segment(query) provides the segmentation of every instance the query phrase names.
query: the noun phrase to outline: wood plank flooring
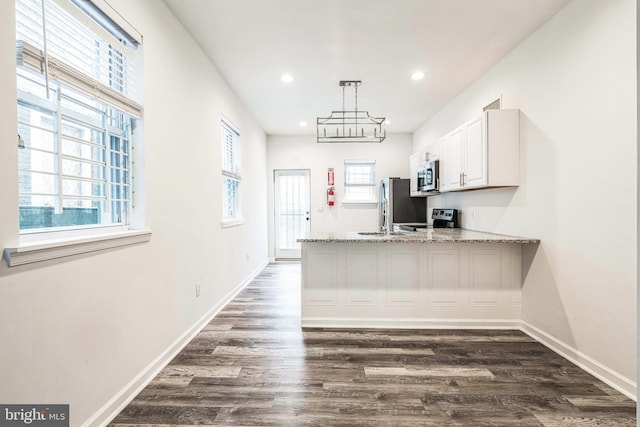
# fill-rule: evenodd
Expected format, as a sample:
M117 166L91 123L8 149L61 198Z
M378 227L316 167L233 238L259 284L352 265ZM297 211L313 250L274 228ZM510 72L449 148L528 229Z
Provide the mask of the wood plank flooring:
M160 425L270 426L546 426L636 426L635 403L519 331L459 330L368 330L300 329L300 263L277 263L270 265L187 345L179 354L112 422L111 426Z

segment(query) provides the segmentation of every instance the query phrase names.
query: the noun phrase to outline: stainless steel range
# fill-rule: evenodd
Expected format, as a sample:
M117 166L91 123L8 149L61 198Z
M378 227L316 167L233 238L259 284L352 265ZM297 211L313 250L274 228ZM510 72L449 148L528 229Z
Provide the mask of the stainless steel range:
M458 215L458 209L447 209L435 208L432 210L433 228L459 228Z

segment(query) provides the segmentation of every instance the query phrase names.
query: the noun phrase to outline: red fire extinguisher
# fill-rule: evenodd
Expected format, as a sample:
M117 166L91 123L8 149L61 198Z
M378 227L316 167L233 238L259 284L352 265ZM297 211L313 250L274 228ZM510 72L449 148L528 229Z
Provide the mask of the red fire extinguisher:
M334 206L335 202L335 191L334 187L329 187L327 191L327 202L328 206Z

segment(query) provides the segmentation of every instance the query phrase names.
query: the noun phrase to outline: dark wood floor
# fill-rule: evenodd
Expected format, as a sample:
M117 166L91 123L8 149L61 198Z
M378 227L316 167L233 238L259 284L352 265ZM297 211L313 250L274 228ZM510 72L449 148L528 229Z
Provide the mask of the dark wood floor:
M636 426L635 403L519 331L415 330L329 330L300 328L300 264L280 263L270 265L209 324L113 421L112 426L149 424L180 425L206 424L220 426L517 426Z

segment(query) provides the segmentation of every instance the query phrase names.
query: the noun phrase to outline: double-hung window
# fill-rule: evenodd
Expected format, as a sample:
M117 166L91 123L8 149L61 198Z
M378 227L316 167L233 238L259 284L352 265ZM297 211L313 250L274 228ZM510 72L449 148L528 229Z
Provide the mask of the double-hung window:
M240 191L241 182L240 169L241 171L240 138L239 132L232 127L227 121L221 120L222 142L222 188L223 225L235 225L242 222Z
M376 203L375 190L376 190L375 175L375 161L371 160L345 160L344 165L344 170L345 176L344 181L345 191L344 202L349 203Z
M133 151L143 107L138 102L138 65L140 61L139 37L130 35L88 0L16 0L16 24L18 136L19 158L19 215L21 232L65 230L101 226L128 226L132 205Z

